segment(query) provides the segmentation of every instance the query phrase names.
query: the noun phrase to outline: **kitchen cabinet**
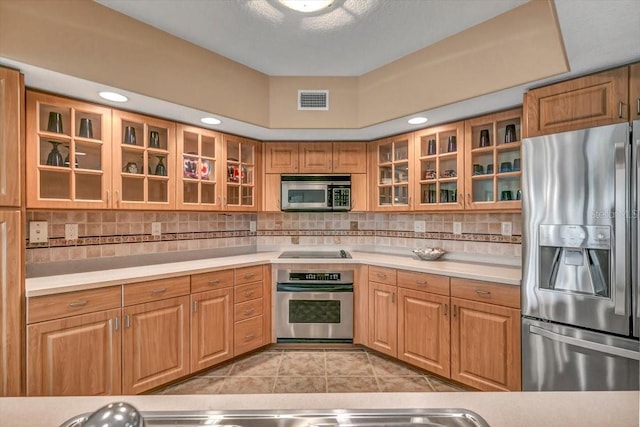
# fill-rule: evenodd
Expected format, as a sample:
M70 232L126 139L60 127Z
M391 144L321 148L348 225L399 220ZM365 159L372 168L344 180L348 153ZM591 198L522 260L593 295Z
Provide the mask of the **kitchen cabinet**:
M176 162L177 180L177 208L192 210L221 210L221 186L220 182L223 177L222 172L222 134L209 130L178 124L177 129L177 149Z
M22 182L24 139L22 127L24 123L24 97L23 93L24 87L23 77L18 71L0 67L0 153L3 153L0 157L0 206L9 207L20 207L22 203L22 188L25 183Z
M629 73L630 77L629 84L629 92L630 114L630 120L636 120L640 119L640 63L636 63L629 66Z
M509 390L516 391L521 389L521 359L519 293L519 287L462 279L451 278L451 303L452 307L451 330L451 378L460 382L482 390L493 391Z
M397 296L396 271L393 269L369 266L369 296L368 300L369 308L369 347L382 353L389 355L393 357L397 357L397 315L398 311Z
M415 132L414 139L416 146L414 172L411 179L414 181L413 210L434 210L443 211L464 209L464 179L465 175L464 162L464 122L456 122L449 124Z
M629 121L629 67L625 66L530 90L524 95L524 105L525 125L523 131L524 137L530 137L567 131L624 122Z
M270 311L270 299L268 306L268 311L265 308L265 285L263 267L262 265L247 267L235 269L234 306L234 355L239 355L255 349L267 344L265 341L265 314Z
M366 174L367 170L366 159L366 144L362 142L307 142L301 143L281 142L265 143L265 170L266 174L281 173L316 173L320 174L333 173Z
M449 277L397 270L398 292L398 346L397 355L398 359L447 378L450 376L450 332L449 309Z
M233 269L191 275L191 303L192 307L191 320L191 362L190 369L192 373L225 361L233 357L233 295L234 273Z
M413 133L401 135L383 139L370 144L371 154L370 158L372 163L370 180L372 192L371 196L373 211L404 211L411 210L414 179L410 179L413 173Z
M27 353L27 396L88 395L109 395L121 393L121 335L120 318L121 288L117 286L105 288L31 298L28 300Z
M222 203L222 209L232 211L257 211L258 207L258 196L257 192L256 177L260 175L259 163L259 142L246 138L223 134L223 146L226 170L223 175L224 175L222 192L223 196Z
M168 210L175 209L176 161L176 150L175 123L151 117L117 110L113 110L113 187L114 195L113 208Z
M521 209L521 137L522 133L521 124L522 108L514 109L465 120L465 210L480 210L497 209L501 210L516 209Z
M26 120L26 160L27 208L98 209L109 208L112 186L111 147L111 110L100 106L37 92L27 91Z
M132 284L124 286L123 330L123 394L137 394L190 374L190 345L189 306L190 278L187 276Z

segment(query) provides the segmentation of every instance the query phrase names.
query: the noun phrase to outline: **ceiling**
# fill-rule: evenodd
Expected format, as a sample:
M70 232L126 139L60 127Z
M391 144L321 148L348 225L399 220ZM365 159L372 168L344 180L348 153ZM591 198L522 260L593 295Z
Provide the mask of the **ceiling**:
M523 4L527 0L336 0L329 9L307 15L286 9L276 0L95 0L101 4L264 73L275 76L357 76L377 68ZM414 112L429 118L429 126L522 104L522 92L531 87L619 65L640 60L640 0L555 0L557 15L571 72L562 75L425 111ZM426 126L409 125L404 117L360 129L270 129L222 117L223 123L216 128L224 131L264 140L360 139L369 140ZM5 59L0 57L0 61L24 70L27 85L85 99L87 92L96 93L98 84ZM131 101L126 108L202 126L198 121L204 112L130 93Z

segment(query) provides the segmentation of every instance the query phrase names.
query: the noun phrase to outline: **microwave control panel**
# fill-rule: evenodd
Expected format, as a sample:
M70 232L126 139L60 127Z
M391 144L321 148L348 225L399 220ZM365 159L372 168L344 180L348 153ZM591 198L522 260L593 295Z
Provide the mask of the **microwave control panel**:
M333 188L332 191L333 195L332 200L333 204L333 208L350 208L350 188Z

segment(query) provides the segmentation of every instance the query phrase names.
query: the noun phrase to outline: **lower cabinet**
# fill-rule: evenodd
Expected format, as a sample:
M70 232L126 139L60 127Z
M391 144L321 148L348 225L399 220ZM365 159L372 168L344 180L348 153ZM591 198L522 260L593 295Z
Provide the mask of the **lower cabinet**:
M385 354L395 357L397 356L397 314L398 310L397 303L397 286L373 282L369 282L369 346L373 349Z
M121 394L121 329L119 323L121 308L114 309L31 324L27 328L27 379L27 396L109 395Z
M262 265L247 267L235 269L234 306L234 354L239 355L258 348L266 344L265 339L265 321L264 316L265 296L271 293L265 290L265 273Z
M184 376L190 374L189 339L189 295L126 307L123 311L124 324L123 345L123 394L137 394Z
M192 306L191 327L191 372L195 372L222 362L233 357L233 288L230 287L191 295Z

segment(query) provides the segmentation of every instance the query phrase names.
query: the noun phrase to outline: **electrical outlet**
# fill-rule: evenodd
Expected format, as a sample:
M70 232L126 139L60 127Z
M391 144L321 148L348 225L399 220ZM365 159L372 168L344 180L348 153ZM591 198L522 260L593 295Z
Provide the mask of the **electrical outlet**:
M462 233L462 226L461 222L453 222L453 234L456 235L461 235Z
M255 232L257 227L256 221L250 221L249 224L249 231L251 232Z
M414 221L414 232L425 232L426 230L426 226L425 221Z
M65 224L65 240L70 241L77 240L78 238L78 224Z
M47 242L48 238L48 225L47 221L31 221L29 224L29 229L30 233L29 242L32 243L43 243Z
M512 223L510 222L502 222L501 225L501 235L506 236L511 236L512 234Z
M152 236L160 236L161 234L161 222L152 222L151 227L151 232Z

